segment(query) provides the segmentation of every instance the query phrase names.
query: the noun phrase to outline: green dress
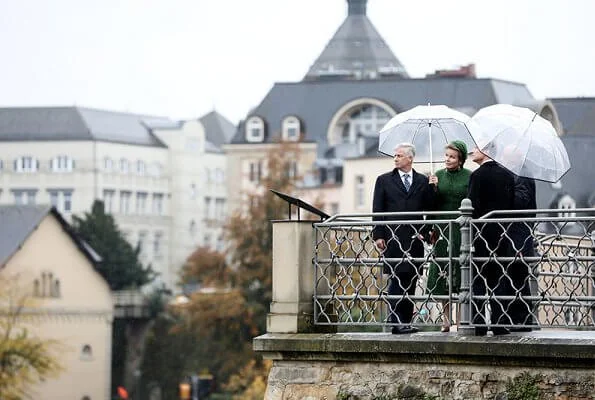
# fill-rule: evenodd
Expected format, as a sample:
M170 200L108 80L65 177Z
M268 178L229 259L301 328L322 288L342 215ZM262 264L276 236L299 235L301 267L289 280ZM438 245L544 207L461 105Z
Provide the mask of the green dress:
M436 211L453 211L459 209L462 200L467 196L468 186L471 171L464 168L454 171L450 171L446 169L442 169L435 172L438 179L438 189L436 195ZM447 295L449 287L448 278L448 263L431 263L428 271L427 288L428 293L436 295ZM452 289L454 293L458 293L461 284L460 267L458 259L460 253L461 237L459 225L454 223L454 228L452 234L452 256L457 258L457 261L453 260L451 268L452 272ZM448 257L449 253L448 242L449 232L448 225L440 225L443 230L441 238L434 245L436 257ZM435 219L451 219L453 216L436 216Z

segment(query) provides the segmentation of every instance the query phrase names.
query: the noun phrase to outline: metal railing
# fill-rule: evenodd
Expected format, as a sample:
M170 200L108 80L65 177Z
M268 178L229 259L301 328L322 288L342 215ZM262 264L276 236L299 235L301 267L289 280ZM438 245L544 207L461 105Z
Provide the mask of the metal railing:
M595 209L574 209L571 216L559 216L560 210L532 210L533 216L527 218L527 210L495 212L480 219L472 219L470 202L464 200L460 211L448 212L353 214L337 215L313 225L315 230L314 322L321 325L364 326L441 326L447 318L450 324L458 324L460 331L475 328L509 328L525 330L553 327L595 330ZM373 239L373 231L384 228L387 246L393 249L391 258L377 248ZM412 313L403 317L403 308L412 307ZM409 275L402 275L403 268L409 269ZM374 216L389 220L373 220Z

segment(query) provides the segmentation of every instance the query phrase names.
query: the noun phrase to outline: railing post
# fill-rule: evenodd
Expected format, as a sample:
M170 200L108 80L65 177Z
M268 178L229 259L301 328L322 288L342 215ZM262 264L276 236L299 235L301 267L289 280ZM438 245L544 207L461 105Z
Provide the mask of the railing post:
M272 294L272 301L270 305L270 312L267 316L267 333L295 333L312 332L314 327L313 320L314 268L312 264L312 259L314 252L314 236L315 232L311 221L284 220L284 221L272 221L273 231Z
M460 324L456 332L465 335L474 335L474 328L470 327L471 311L471 302L470 283L471 265L472 243L470 222L472 218L473 207L470 199L466 198L461 201L461 206L459 209L461 215L458 219L461 229L461 244L459 260L461 272L461 286L459 295L460 313L461 311Z

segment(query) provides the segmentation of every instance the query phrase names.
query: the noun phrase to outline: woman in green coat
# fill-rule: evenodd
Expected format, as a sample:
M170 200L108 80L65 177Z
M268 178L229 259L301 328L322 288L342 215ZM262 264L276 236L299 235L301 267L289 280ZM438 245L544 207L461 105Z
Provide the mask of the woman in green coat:
M459 209L462 200L467 196L468 184L471 171L462 167L467 157L467 148L464 142L456 140L448 144L445 150L445 168L437 171L435 175L430 177L429 183L434 185L436 193L436 211L454 211ZM447 263L430 263L427 282L427 292L431 295L449 295L449 272ZM452 240L450 244L453 260L451 267L452 277L452 293L458 293L461 281L459 264L456 260L460 252L461 238L459 226L455 224L452 234ZM436 257L449 257L449 236L448 225L440 225L442 232L435 230L435 239L434 248ZM443 322L441 332L450 332L450 305L449 301L443 301ZM453 216L442 216L435 219L451 219Z

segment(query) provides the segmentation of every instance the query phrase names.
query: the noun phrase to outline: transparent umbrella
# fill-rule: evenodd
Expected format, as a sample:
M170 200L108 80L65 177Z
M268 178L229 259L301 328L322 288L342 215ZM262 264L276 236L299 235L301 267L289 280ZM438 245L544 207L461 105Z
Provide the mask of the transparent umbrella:
M397 115L387 122L380 132L379 137L379 152L393 158L395 147L399 144L405 142L412 143L416 148L415 163L431 163L430 170L433 174L433 164L438 156L443 154L445 146L453 140L461 140L470 148L474 148L476 145L471 132L480 129L470 121L470 117L465 114L443 105L429 105L425 106L418 106ZM474 135L480 135L477 131Z
M566 150L555 129L551 123L530 109L506 104L497 104L480 109L472 118L473 122L477 124L481 129L474 131L474 139L481 151L516 175L549 182L557 182L570 168L570 161Z

